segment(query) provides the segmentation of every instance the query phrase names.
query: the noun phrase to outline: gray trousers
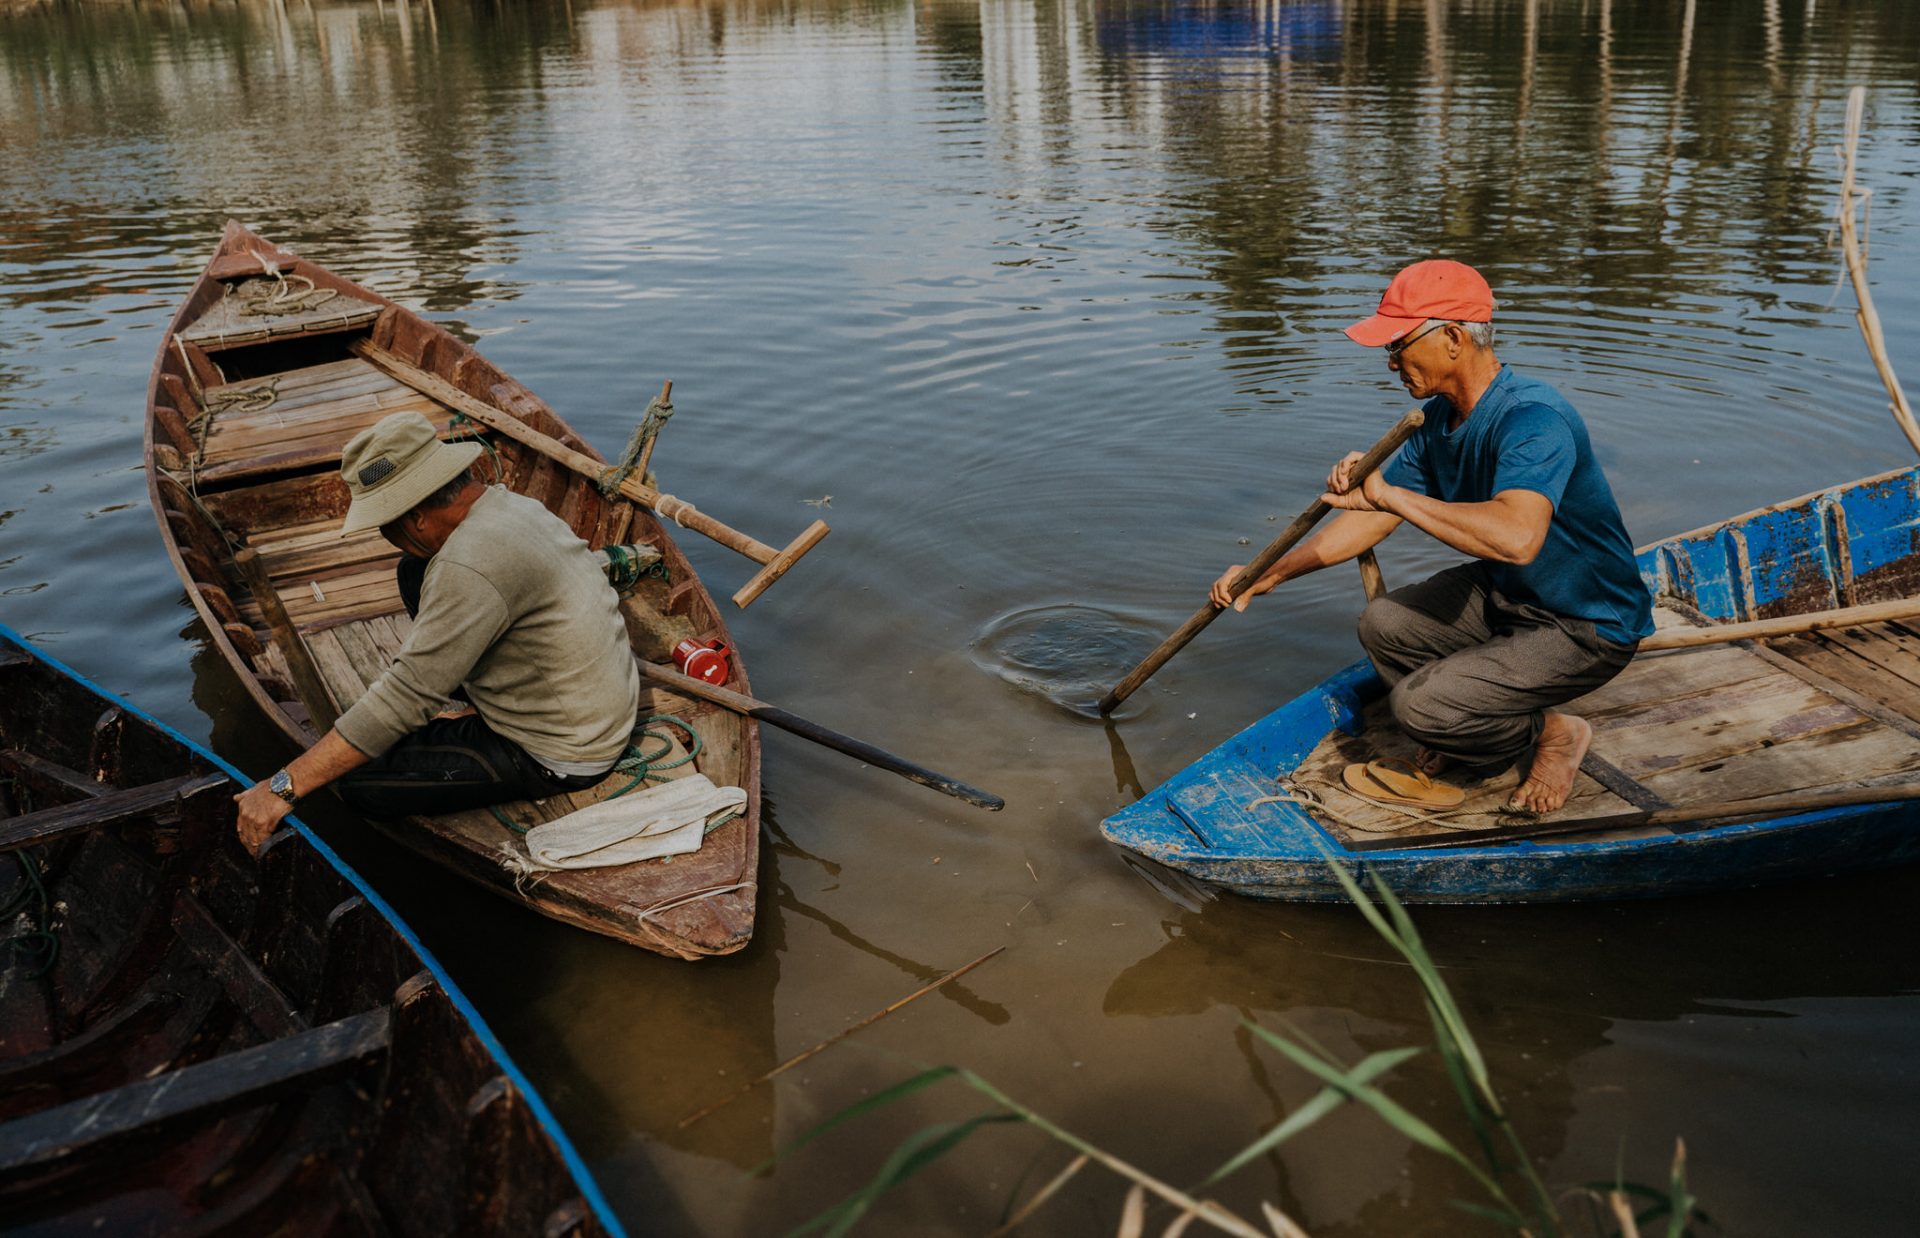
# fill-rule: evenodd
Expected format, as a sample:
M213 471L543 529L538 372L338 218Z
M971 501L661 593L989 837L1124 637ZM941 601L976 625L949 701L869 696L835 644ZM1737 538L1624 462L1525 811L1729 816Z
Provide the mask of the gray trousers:
M1470 774L1487 775L1510 766L1536 744L1546 709L1579 697L1612 679L1631 659L1637 647L1599 638L1592 622L1560 616L1539 607L1514 602L1492 588L1485 564L1475 562L1444 570L1428 580L1387 593L1369 604L1359 623L1359 638L1377 671L1391 688L1390 710L1403 731L1426 748L1470 768Z

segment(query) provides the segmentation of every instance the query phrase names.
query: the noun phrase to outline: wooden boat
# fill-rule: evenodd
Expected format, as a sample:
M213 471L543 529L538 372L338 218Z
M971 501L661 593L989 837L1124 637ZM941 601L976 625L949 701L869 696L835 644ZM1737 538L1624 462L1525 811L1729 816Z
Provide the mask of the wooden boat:
M0 626L0 887L13 894L0 965L0 1223L9 1234L168 1234L619 1235L622 1231L563 1132L442 968L364 882L293 818L268 840L257 863L236 842L232 793L245 779L220 759L36 651Z
M1568 805L1538 822L1517 826L1496 812L1518 778L1514 773L1473 788L1459 815L1423 821L1347 794L1339 776L1346 763L1414 752L1386 712L1384 686L1365 661L1347 668L1244 730L1102 824L1105 837L1154 861L1253 897L1299 901L1343 901L1325 860L1362 856L1404 900L1428 902L1536 902L1638 897L1746 886L1920 860L1920 804L1880 801L1920 784L1920 622L1906 620L1641 655L1614 681L1566 707L1594 725L1594 744ZM1920 469L1907 468L1812 494L1645 547L1637 558L1662 630L1798 615L1913 597L1920 589ZM1643 823L1773 796L1838 805L1764 817L1752 810L1663 825ZM1627 826L1546 835L1555 824L1616 816ZM1304 788L1325 807L1294 800ZM1535 835L1499 842L1500 831Z
M313 703L296 690L298 676L237 558L241 548L253 550L318 673L328 706L343 710L379 677L403 643L409 624L393 578L397 554L376 531L337 537L348 496L336 470L351 436L396 410L418 410L450 437L474 435L449 405L475 399L578 452L600 459L552 410L457 338L401 306L229 223L219 247L168 328L152 374L148 403L146 464L150 495L170 556L215 646L268 720L299 746L317 741ZM739 950L750 937L754 920L760 813L760 756L756 722L658 688L643 688L640 716L677 716L699 737L696 767L714 782L747 790L745 813L710 833L698 852L644 863L552 874L518 885L504 864L524 847L487 809L379 824L408 847L548 916L652 950L688 959ZM591 545L649 542L663 552L667 578L646 581L621 603L637 655L663 661L680 637L725 641L735 652L727 688L750 693L744 664L712 599L652 511L508 437L493 435L477 473L545 503ZM631 780L618 775L585 792L502 809L519 826L547 821L618 791Z

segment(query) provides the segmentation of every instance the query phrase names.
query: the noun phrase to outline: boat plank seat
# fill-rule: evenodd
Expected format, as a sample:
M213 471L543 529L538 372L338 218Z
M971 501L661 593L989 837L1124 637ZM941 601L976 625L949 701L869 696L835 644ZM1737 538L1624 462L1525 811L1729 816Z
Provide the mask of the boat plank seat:
M209 388L204 396L211 407L222 398L270 389L275 397L260 408L235 407L215 412L207 429L197 476L201 485L218 486L265 474L336 465L348 440L393 412L416 411L429 418L444 437L448 430L452 411L356 357L286 372L270 380L247 380Z
M380 315L381 305L342 294L308 308L296 308L293 312L268 316L247 312L239 288L245 284L270 283L263 280L249 280L227 285L221 298L175 334L178 339L209 351L269 340L368 328Z
M10 817L0 827L0 850L42 843L179 809L189 800L226 786L229 780L224 773L181 776L95 796L85 800Z
M380 1007L269 1043L228 1053L214 1061L194 1064L0 1125L0 1181L114 1139L146 1132L186 1119L206 1119L265 1101L295 1088L306 1088L386 1053L390 1043L388 1010Z

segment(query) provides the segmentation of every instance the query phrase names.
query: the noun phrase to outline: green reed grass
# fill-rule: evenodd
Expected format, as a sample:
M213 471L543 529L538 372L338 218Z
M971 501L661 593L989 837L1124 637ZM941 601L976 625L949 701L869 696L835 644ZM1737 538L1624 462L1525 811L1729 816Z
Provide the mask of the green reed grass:
M1366 874L1371 893L1324 847L1328 865L1368 922L1408 963L1420 984L1438 1052L1472 1140L1469 1150L1388 1096L1377 1082L1426 1049L1413 1047L1379 1051L1348 1067L1298 1028L1284 1036L1247 1020L1249 1032L1324 1085L1309 1101L1234 1154L1187 1192L1063 1129L964 1067L933 1067L825 1119L751 1172L760 1173L830 1131L939 1083L954 1081L990 1099L996 1106L970 1118L926 1127L900 1143L866 1185L789 1233L789 1238L818 1233L833 1238L850 1233L878 1200L988 1125L1019 1122L1039 1130L1077 1153L1076 1159L1018 1208L1005 1211L998 1235L1022 1223L1091 1162L1133 1183L1122 1207L1120 1238L1144 1235L1147 1196L1155 1196L1176 1211L1161 1238L1177 1238L1195 1223L1243 1238L1306 1238L1306 1232L1271 1204L1262 1204L1264 1228L1195 1193L1213 1186L1303 1132L1344 1104L1360 1104L1410 1141L1454 1163L1476 1187L1478 1198L1454 1201L1456 1208L1524 1238L1573 1238L1578 1235L1636 1238L1657 1233L1669 1238L1688 1238L1710 1222L1686 1184L1684 1144L1678 1142L1668 1181L1660 1188L1625 1181L1591 1182L1556 1192L1542 1177L1495 1089L1485 1058L1406 910L1376 873Z

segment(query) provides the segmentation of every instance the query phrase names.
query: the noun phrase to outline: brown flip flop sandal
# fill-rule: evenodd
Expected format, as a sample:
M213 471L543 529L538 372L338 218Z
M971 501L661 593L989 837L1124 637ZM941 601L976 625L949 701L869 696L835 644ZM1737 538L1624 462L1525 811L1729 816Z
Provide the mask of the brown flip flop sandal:
M1434 779L1406 759L1390 757L1364 763L1351 764L1345 767L1342 777L1346 788L1359 797L1380 803L1426 809L1444 810L1458 807L1467 796L1463 789Z

